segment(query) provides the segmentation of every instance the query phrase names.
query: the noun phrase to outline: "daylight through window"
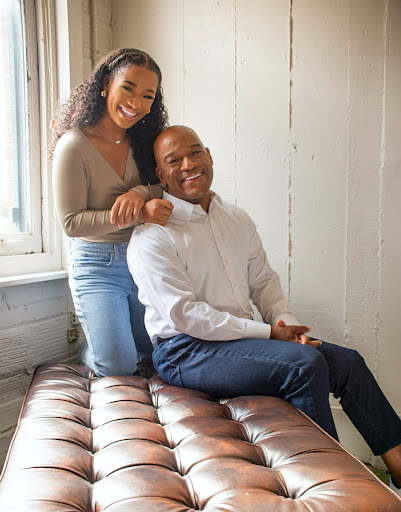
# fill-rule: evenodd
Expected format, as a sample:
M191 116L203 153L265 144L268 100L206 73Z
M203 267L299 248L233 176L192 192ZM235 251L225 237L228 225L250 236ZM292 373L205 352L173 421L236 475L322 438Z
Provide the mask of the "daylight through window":
M39 133L38 116L33 117L32 112L38 112L38 95L32 94L32 90L37 90L37 64L36 23L34 16L26 16L23 0L2 0L0 11L0 55L2 78L2 100L0 104L0 152L2 159L0 178L0 255L21 254L36 252L41 252L41 238L40 215L35 207L40 203L40 164L35 157L32 149L30 133ZM34 43L27 38L27 33L31 38L33 32L36 34Z

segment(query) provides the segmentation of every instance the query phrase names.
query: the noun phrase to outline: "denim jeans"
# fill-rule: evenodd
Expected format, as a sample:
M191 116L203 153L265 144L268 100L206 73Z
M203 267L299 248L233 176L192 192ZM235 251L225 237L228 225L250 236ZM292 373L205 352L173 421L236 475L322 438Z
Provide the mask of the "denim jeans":
M401 443L401 421L386 399L363 359L357 351L325 342L317 349L310 346L270 339L248 339L222 342L204 341L182 334L158 344L153 353L154 366L163 379L171 384L195 389L220 397L230 397L242 395L264 395L281 397L304 412L334 438L338 439L329 403L329 392L338 398L344 410L366 441L375 455L380 455Z
M98 376L117 375L129 375L135 372L138 361L150 361L152 357L152 346L144 325L144 307L138 300L136 286L129 271L126 258L127 243L106 243L88 242L72 238L70 244L70 252L68 260L69 283L76 312L86 336L86 342L80 348L78 356L80 363L94 370Z

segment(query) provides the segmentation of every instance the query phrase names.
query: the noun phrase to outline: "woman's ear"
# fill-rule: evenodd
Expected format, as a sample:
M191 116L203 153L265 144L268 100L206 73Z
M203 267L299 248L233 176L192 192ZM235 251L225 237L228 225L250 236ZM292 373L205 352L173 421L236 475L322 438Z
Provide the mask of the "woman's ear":
M110 83L110 79L109 75L106 75L103 80L103 87L106 92L108 91L108 88Z

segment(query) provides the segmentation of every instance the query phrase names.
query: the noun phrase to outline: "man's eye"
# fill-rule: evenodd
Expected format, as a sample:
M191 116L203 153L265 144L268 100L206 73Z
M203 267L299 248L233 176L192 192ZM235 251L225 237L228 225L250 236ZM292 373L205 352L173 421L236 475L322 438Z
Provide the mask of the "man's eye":
M168 165L170 165L177 162L177 159L172 159L174 160L170 160L168 163Z

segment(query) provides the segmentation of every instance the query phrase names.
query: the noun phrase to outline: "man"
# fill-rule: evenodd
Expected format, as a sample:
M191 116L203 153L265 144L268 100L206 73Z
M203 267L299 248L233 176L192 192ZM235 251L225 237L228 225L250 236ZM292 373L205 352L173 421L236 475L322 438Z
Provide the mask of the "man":
M251 394L261 394L281 397L303 411L336 439L337 435L329 403L329 392L340 398L344 409L376 455L381 454L396 482L401 483L401 421L392 409L360 355L356 351L307 337L310 327L299 325L289 310L277 275L270 266L253 222L244 211L223 201L210 190L213 177L213 158L193 130L182 126L173 126L161 133L154 144L158 178L167 187L163 197L173 203L173 211L165 226L146 224L135 228L128 250L128 265L139 289L139 299L146 307L145 324L155 348L153 358L155 367L162 378L171 384L196 389L224 397ZM261 313L264 323L254 321L251 299Z

